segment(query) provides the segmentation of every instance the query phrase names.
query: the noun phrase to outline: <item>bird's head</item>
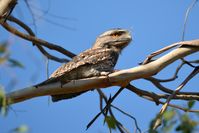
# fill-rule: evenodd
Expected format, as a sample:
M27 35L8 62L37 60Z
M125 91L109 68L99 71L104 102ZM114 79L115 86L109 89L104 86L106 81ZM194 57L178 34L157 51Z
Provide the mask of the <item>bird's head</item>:
M98 37L97 37L96 41L93 46L92 49L101 48L112 48L118 51L119 52L129 44L132 39L131 35L129 31L124 29L119 29L119 28L117 29L112 29L107 31L103 33Z

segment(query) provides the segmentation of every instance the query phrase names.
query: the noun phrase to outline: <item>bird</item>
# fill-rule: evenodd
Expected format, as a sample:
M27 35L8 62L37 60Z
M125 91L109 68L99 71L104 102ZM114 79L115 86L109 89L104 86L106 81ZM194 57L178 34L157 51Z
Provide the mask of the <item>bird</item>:
M127 46L128 46L132 39L131 33L128 30L120 28L114 28L116 29L111 29L107 31L106 31L97 37L96 40L93 45L90 49L84 51L78 55L72 58L72 60L64 64L54 71L49 78L49 79L38 85L37 86L43 85L59 81L62 83L66 83L75 80L105 75L107 75L114 71L114 67L116 64L119 56L123 49ZM52 95L52 100L53 102L57 102L61 100L74 98L75 97L87 91L82 92L66 94L62 94Z

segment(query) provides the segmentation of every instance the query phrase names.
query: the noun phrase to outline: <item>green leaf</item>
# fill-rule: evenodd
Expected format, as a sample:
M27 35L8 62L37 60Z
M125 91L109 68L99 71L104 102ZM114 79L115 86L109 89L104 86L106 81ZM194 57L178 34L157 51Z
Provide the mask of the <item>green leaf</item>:
M27 133L29 131L29 127L28 126L23 124L23 125L20 126L12 130L15 132L18 133Z
M3 89L1 87L0 90L0 109L1 115L5 116L7 113L6 100L5 93Z
M188 109L190 109L194 106L195 102L196 101L192 100L187 103L188 107Z
M185 114L181 116L180 122L178 126L176 127L176 131L181 131L183 133L190 133L194 132L194 131L196 128L198 124L199 123L195 121L190 118L188 114Z
M174 118L174 117L176 113L174 110L170 110L166 111L163 115L164 118L167 122L168 121Z
M24 65L20 62L14 59L10 59L12 58L8 59L8 60L11 64L12 67L17 67L24 68Z
M110 129L116 129L116 120L111 116L107 116L106 115L105 120L107 124Z
M5 40L5 42L2 42L0 46L0 54L5 53L6 50L7 52L7 48L8 44Z
M7 61L7 58L1 57L0 58L0 64L2 64Z

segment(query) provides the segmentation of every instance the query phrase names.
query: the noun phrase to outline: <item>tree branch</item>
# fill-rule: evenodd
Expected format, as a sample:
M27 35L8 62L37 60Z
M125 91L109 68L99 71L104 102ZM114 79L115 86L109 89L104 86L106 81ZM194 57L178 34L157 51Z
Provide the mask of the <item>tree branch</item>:
M70 61L69 60L62 58L64 59L56 57L48 53L40 44L32 42L33 46L35 45L40 51L41 53L49 59L62 63ZM24 23L20 20L12 16L9 16L7 19L12 22L16 23L17 24L21 27L26 31L27 31L27 34L28 32L30 36L34 36L35 38L35 35L31 29L30 27L29 27ZM22 32L21 34L23 34Z
M30 99L36 97L50 95L62 94L66 94L80 92L93 89L94 88L104 88L112 86L121 86L125 87L129 82L136 79L145 78L152 76L156 74L170 64L177 60L194 53L199 51L199 40L190 40L192 41L179 42L182 46L173 50L167 54L154 61L147 64L128 69L115 72L107 76L94 77L85 79L75 80L69 82L65 84L62 84L59 82L54 83L42 86L37 88L35 87L30 87L13 92L9 93L6 95L7 99L7 104L12 104Z
M159 81L152 77L148 77L150 78L144 78L149 81L156 87L160 90L166 93L171 94L173 93L173 90L170 89L165 87L161 84L160 83ZM199 96L199 92L179 92L176 94L185 95L183 96L188 96L192 95Z
M176 96L176 92L177 94L188 82L190 80L196 75L199 73L199 67L196 67L187 77L177 88L167 99L165 103L165 105L164 103L159 113L156 118L155 122L154 123L153 129L157 129L157 128L160 124L161 126L162 116L166 110L169 105L169 101L170 102L172 98Z
M5 29L13 34L17 35L17 36L29 41L30 41L39 45L41 45L48 48L52 50L55 50L71 58L72 58L76 55L71 52L63 48L62 47L52 43L46 41L35 37L27 34L25 34L19 31L13 27L11 27L8 23L4 22L6 23L1 23L1 24Z

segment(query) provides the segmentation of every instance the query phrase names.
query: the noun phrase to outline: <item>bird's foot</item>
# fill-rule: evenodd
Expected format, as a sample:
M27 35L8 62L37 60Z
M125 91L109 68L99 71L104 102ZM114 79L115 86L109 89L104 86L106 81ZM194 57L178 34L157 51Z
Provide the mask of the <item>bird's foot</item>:
M113 70L109 72L105 72L105 71L100 73L100 76L107 76L112 73L120 71L121 70Z
M100 72L100 76L107 76L112 72Z

